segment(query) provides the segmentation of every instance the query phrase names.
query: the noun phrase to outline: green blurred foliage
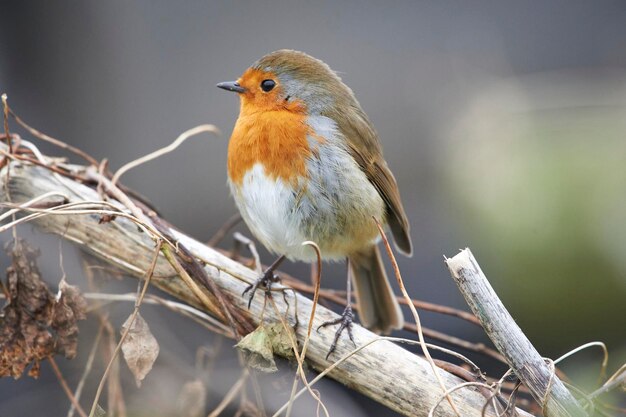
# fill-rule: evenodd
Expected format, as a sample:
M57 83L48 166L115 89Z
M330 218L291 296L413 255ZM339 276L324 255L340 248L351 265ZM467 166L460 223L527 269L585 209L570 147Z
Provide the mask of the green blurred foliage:
M469 244L486 274L520 326L542 353L554 357L588 341L602 340L623 359L626 337L626 106L591 106L543 107L536 101L510 91L475 103L455 129L445 154L449 197L456 202L453 215L470 240ZM611 362L618 366L619 357Z

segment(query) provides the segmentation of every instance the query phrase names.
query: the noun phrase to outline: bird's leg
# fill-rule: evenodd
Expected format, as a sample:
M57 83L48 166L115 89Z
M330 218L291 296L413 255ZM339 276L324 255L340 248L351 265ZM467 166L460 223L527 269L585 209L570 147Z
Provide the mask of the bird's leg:
M274 273L276 269L285 259L285 255L281 255L269 266L255 282L247 287L242 294L244 297L246 293L250 292L248 304L248 308L250 308L253 299L256 291L259 287L265 287L266 296L271 297L271 284L279 281L279 277Z
M271 296L271 287L272 283L279 282L279 277L274 272L286 257L282 255L278 258L263 272L260 258L253 241L240 233L236 232L233 236L235 240L235 250L232 251L238 255L240 247L242 244L248 247L254 262L254 270L261 276L252 284L251 284L243 291L242 296L245 296L249 291L248 309L250 307L256 291L260 287L264 287L265 289L266 296Z
M334 339L326 356L326 360L335 350L339 339L344 330L347 330L349 338L356 348L356 344L353 337L352 328L354 317L351 304L351 277L348 273L347 284L347 301L345 309L339 318L322 323L317 330L327 326L339 324L339 326L335 333Z

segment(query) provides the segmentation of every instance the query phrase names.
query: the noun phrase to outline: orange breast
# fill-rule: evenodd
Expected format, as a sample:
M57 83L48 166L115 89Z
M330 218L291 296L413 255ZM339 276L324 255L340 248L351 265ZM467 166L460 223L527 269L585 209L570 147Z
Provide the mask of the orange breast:
M311 152L307 141L308 127L305 114L286 110L242 112L235 126L228 148L228 174L231 181L237 185L241 185L246 172L257 163L261 163L264 167L266 175L295 185L299 177L306 176L306 160Z

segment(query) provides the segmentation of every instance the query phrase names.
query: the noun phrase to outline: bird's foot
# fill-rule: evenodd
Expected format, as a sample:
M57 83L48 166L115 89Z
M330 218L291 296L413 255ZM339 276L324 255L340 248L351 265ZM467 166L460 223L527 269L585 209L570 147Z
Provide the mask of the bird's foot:
M279 276L274 272L274 268L270 267L252 284L251 284L243 291L242 296L245 296L249 291L250 293L248 300L248 310L250 307L256 291L260 287L265 288L265 294L267 297L271 297L271 286L272 284L280 281Z
M349 338L356 348L356 344L354 340L352 330L352 326L354 319L354 314L352 308L350 304L348 304L339 318L325 322L320 325L317 330L329 326L339 324L339 326L335 334L334 339L326 356L326 360L335 350L339 339L344 330L347 330Z

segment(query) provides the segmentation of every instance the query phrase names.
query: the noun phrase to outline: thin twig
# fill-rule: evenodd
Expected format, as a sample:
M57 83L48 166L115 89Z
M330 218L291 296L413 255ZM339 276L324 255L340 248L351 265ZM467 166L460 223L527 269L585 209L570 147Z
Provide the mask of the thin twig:
M501 362L506 364L506 361L502 355L495 350L488 347L482 343L476 343L467 341L454 336L451 336L430 328L422 327L422 331L425 336L440 341L471 351L483 354ZM417 332L417 326L411 323L405 323L404 329L410 331Z
M509 368L503 375L500 379L492 384L492 390L491 394L487 399L481 411L481 416L484 417L490 404L497 416L501 415L497 407L496 398L500 397L501 389L502 385L507 378L513 373L513 370Z
M56 196L60 196L64 198L64 202L68 200L68 197L64 194L56 191L52 191L36 197L19 205L15 208L8 210L1 215L0 216L0 222L12 215L17 213L21 210L32 206L49 197ZM4 203L5 204L0 204L0 207L9 207L12 205Z
M165 246L161 249L163 253L172 266L176 271L180 277L203 305L213 314L214 314L222 320L226 319L225 318L221 310L217 306L215 302L205 293L191 277L176 258L169 246ZM236 328L236 327L233 321L232 326Z
M108 351L105 352L104 358L105 362L112 360L112 364L107 383L107 409L109 413L118 417L126 417L126 407L124 401L120 375L120 356L115 354L117 344L116 331L106 315L100 315L101 322L105 327L108 338Z
M456 317L469 322L478 326L482 327L481 323L476 316L469 312L438 304L426 302L420 300L410 299L410 301L415 307L423 310L442 314L451 316ZM410 303L403 297L397 297L398 301L402 304L408 305Z
M53 356L49 356L48 360L62 388L70 401L82 417L88 417L78 401L73 394L67 383L64 378Z
M34 159L29 157L18 154L11 154L8 152L0 149L0 154L1 154L10 159L19 161L23 162L27 162L35 165L40 166L56 174L68 177L74 180L80 181L85 180L81 177L73 174L67 171L56 166L50 164L38 159ZM24 141L20 142L24 146L28 146L30 142Z
M116 332L108 317L108 314L95 309L94 313L99 321L106 337L106 341L103 345L102 354L103 361L105 365L112 361L111 367L107 381L107 409L111 415L118 417L126 417L126 408L121 387L120 376L119 356L114 356L115 349L117 344ZM96 288L96 284L93 271L87 267L87 260L83 258L82 263L83 269L87 280L88 288L92 290ZM142 269L137 272L143 277L145 276L145 269ZM135 294L133 302L136 302L137 294ZM102 305L103 303L95 303Z
M479 320L471 313L451 307L433 303L426 302L421 300L411 299L411 303L417 308L423 310L456 317L480 326ZM320 297L327 299L345 307L346 290L320 289ZM282 280L298 291L313 294L314 287L288 275L282 274ZM396 296L398 302L407 306L409 304L403 296Z
M74 393L74 398L75 396L77 402L79 403L82 392L85 383L88 376L92 369L95 358L102 334L104 327L102 324L98 327L98 331L95 338L91 349L84 369L78 384ZM76 408L73 402L68 412L67 417L73 417ZM86 414L83 415L86 417Z
M415 306L411 303L411 299L404 285L400 271L396 260L383 228L379 221L374 217L372 217L377 226L378 229L393 267L400 289L407 302L415 320L419 342L425 357L429 363L438 382L444 392L446 392L446 387L432 358L428 350L421 327L421 322ZM460 417L460 413L449 395L446 395L448 401L453 411Z
M252 405L250 404L251 407L256 407L256 412L255 414L261 417L266 417L265 407L264 404L260 384L256 375L253 371L250 375L250 379L255 399L256 404ZM241 364L243 360L241 353L240 352L238 355Z
M89 164L94 166L98 166L98 162L97 160L80 149L65 143L59 140L49 136L30 126L25 122L21 118L15 114L11 108L9 108L9 112L11 116L13 116L17 123L25 129L34 136L42 140L52 144L56 146L69 151L81 157L86 160Z
M3 106L3 114L4 130L9 150L9 154L14 154L11 135L9 129L8 121L9 109L7 101L8 96L4 93L0 96Z
M148 287L154 271L163 242L160 239L156 244L155 254L149 268L146 272L146 276L144 285L139 294L132 313L128 322L128 325L124 331L111 357L99 384L92 406L89 417L94 417L97 407L99 398L105 383L107 377L115 358L118 354L124 341L126 338L139 312L140 307Z
M606 369L608 365L609 355L608 349L604 343L599 341L590 342L580 346L568 352L557 359L553 361L556 364L581 351L588 348L597 346L601 348L603 352L603 359L601 363L601 367L600 371L599 380L603 379L606 374Z
M8 109L7 96L4 92L1 96L3 107L4 133L7 141L8 147L8 154L3 151L3 154L6 154L6 172L6 176L4 186L4 190L8 201L11 202L12 200L11 194L9 189L10 173L11 163L8 161L14 157L12 139L9 131L8 120ZM17 238L17 231L15 225L12 229L12 233L14 245L14 249L16 247L18 239ZM14 223L17 216L13 213L11 216Z
M318 245L314 242L310 241L306 241L301 244L310 246L315 250L317 259L316 269L317 275L314 280L315 284L315 288L312 307L308 324L306 336L303 345L302 352L300 356L300 361L298 363L298 374L302 368L303 369L302 363L305 359L313 324L313 321L319 297L319 293L321 282L321 272L322 268L321 253ZM289 405L286 413L286 417L290 417L295 394L298 384L298 376L296 375L293 382L290 396ZM305 381L306 377L302 372L301 376ZM317 397L319 402L319 394Z
M213 279L210 279L206 271L193 254L181 243L177 240L174 248L178 256L171 255L168 261L176 264L204 286L215 300L219 309L217 315L226 321L232 329L238 341L244 335L254 330L247 314L233 307L233 303L225 296L223 292ZM169 226L160 218L155 213L151 213L150 218L155 227L164 234L171 237L174 241L174 237ZM184 265L179 262L178 258L179 256ZM221 269L217 268L218 274L221 273ZM171 266L176 267L174 264Z
M212 412L208 414L208 417L218 417L222 412L233 400L236 396L242 389L249 375L249 369L244 369L243 373L237 381L226 394L218 405Z
M597 397L618 387L621 385L626 386L626 364L624 364L598 389L587 396L591 399L597 398Z
M107 215L127 218L141 228L142 230L156 239L162 240L171 244L171 242L157 230L151 224L121 210L113 204L102 201L80 201L43 209L28 207L22 207L21 210L31 212L31 214L6 224L0 227L0 233L11 227L48 215L87 215L94 214ZM7 207L18 208L14 205L9 203L2 203L1 206ZM97 208L97 207L108 206L111 210ZM79 206L85 206L85 209L72 209Z
M434 359L435 364L440 368L455 375L456 376L467 382L484 382L484 378L482 374L476 374L468 370L464 367L442 360ZM480 392L482 393L485 398L489 398L492 392L483 388L479 388Z
M298 353L297 342L293 334L289 331L289 327L282 315L278 310L277 306L272 297L268 297L270 302L286 333L290 341L298 366L297 374L299 374L302 380L306 390L308 390L311 395L317 402L320 405L324 412L326 417L330 417L327 409L317 394L312 390L310 385L306 378L304 371L303 364L303 360L299 352ZM292 397L295 399L295 396Z
M474 386L475 387L482 387L491 390L492 388L491 386L485 383L479 382L466 382L457 385L445 391L440 397L433 407L429 411L428 417L433 417L435 411L443 400L449 397L451 393L462 388Z
M501 362L506 364L506 361L500 353L482 343L476 343L464 340L426 327L421 327L425 336L471 351L483 354ZM468 313L450 307L433 304L434 309L429 309L428 303L424 304L420 301L412 299L413 305L417 308L421 308L430 311L446 314L445 311L455 310L455 314L449 314L464 319L473 323L473 320L467 320L463 313L475 318L476 317ZM310 294L314 294L314 287L286 274L281 273L281 281L286 285L300 292ZM346 302L345 291L326 289L320 289L319 295L320 299L327 300L344 307L346 306ZM417 326L411 323L405 323L404 330L417 332ZM353 304L352 308L359 312L359 304ZM407 304L404 297L397 297L402 299L403 304Z
M111 184L115 185L119 179L124 173L133 168L157 158L174 150L179 146L187 139L200 133L207 132L219 135L220 133L219 129L214 125L204 124L195 127L184 132L171 144L130 162L121 167L114 175L111 180Z
M162 305L170 310L196 318L201 320L203 325L207 325L209 330L229 338L236 339L231 329L226 326L221 322L209 315L187 304L165 299L152 294L146 294L142 304ZM82 294L87 299L111 301L129 301L134 302L136 299L136 294L117 294L97 293L91 292Z

